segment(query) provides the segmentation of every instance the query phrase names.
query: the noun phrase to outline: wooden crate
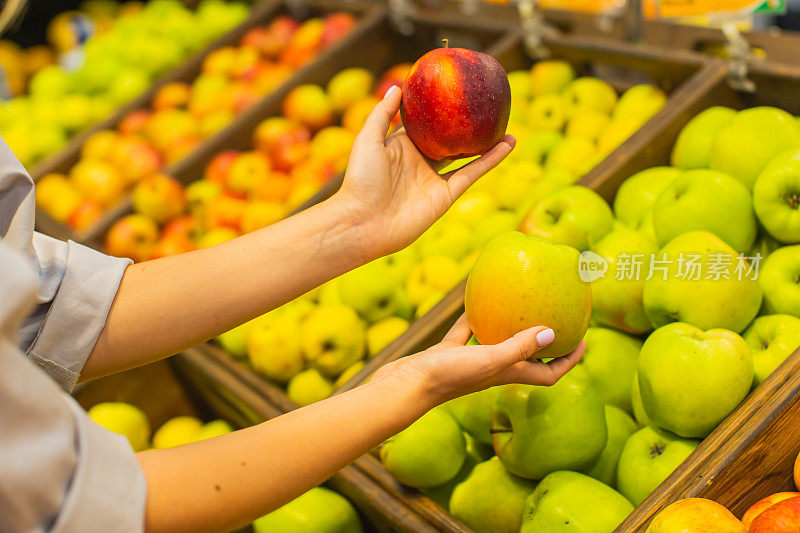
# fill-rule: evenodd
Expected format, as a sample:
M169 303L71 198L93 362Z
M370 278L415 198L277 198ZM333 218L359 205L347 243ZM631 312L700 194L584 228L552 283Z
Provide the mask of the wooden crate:
M335 63L352 53L352 45L366 29L374 27L384 16L384 8L372 2L357 0L309 0L299 3L288 0L263 0L254 5L248 19L180 66L157 80L148 91L118 110L112 117L87 129L72 139L62 150L34 166L30 171L34 181L51 172L66 173L79 161L81 147L90 135L102 129L115 129L129 113L137 109L150 108L155 93L166 83L178 81L191 82L200 74L203 61L208 55L220 47L236 45L250 29L267 23L279 15L290 14L303 19L338 11L350 12L359 19L358 26L341 40L323 51L309 63L296 71L261 101L234 119L229 125L205 140L187 157L162 170L183 183L202 178L202 167L197 171L196 161L213 156L228 139L248 123L248 117L258 116L259 111L276 107L291 89L316 78L316 72L330 63ZM106 210L99 220L87 228L77 231L54 219L42 209L36 207L36 230L63 240L71 239L91 246L119 218L131 212L130 193L118 203Z

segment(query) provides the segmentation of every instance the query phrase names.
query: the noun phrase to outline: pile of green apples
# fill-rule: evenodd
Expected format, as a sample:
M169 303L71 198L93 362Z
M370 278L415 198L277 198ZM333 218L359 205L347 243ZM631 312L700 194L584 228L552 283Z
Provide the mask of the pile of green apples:
M156 77L177 66L188 57L244 20L249 12L248 4L218 0L202 0L196 10L189 10L180 0L152 0L142 8L121 16L108 31L97 33L86 42L76 67L50 65L39 70L30 80L29 94L10 99L0 106L0 133L22 164L29 166L62 148L71 136L89 125L107 118L117 108L145 91Z
M613 531L722 421L800 345L800 124L795 117L777 108L759 107L740 111L713 106L698 115L683 128L671 153L671 166L656 167L637 173L622 184L611 206L593 191L576 185L559 188L536 199L520 226L534 244L538 238L582 251L579 269L600 265L589 273L593 296L591 327L585 333L587 348L581 363L554 386L505 385L455 399L433 410L381 446L382 462L400 483L420 489L477 532ZM632 256L640 257L640 276L631 274ZM501 235L486 250L496 251Z

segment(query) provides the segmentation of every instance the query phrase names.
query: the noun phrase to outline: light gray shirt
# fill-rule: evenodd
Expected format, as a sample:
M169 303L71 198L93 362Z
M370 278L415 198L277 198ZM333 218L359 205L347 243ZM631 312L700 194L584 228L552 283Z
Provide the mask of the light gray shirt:
M93 422L69 394L99 336L129 260L113 258L73 242L65 243L34 232L34 188L32 179L0 139L0 533L53 531L58 532L123 532L144 530L145 477L126 439L107 431Z

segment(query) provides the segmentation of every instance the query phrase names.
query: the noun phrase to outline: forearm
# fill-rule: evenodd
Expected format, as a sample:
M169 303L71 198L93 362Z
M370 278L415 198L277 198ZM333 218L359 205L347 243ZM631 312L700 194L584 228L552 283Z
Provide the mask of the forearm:
M346 218L346 211L332 199L279 223L214 247L134 265L127 269L103 330L82 373L82 379L90 379L163 358L217 335L270 310L367 261L357 230Z
M343 467L407 426L436 404L435 394L419 380L387 376L343 394L295 411L259 425L216 438L173 449L144 452L138 455L148 483L146 517L147 531L220 531L243 525L289 501L325 480Z

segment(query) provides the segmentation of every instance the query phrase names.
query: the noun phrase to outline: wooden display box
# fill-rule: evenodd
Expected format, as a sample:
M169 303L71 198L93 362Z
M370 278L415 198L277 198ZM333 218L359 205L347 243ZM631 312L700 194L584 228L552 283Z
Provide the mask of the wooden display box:
M219 48L236 45L251 28L267 24L278 15L289 14L303 19L339 11L349 12L358 18L358 25L345 37L320 53L315 59L295 72L258 103L234 119L229 125L205 140L190 154L183 159L164 168L163 172L185 183L201 178L203 169L196 166L197 161L210 158L226 145L226 140L242 129L243 125L266 109L279 108L279 104L292 88L317 78L317 72L332 63L337 63L352 54L352 45L364 31L375 26L384 16L384 8L374 3L360 0L305 0L299 3L288 0L263 0L254 4L248 19L178 67L161 77L144 93L128 104L117 110L112 117L85 130L71 140L62 150L34 166L30 171L35 182L48 173L67 173L79 161L81 147L90 135L103 129L116 129L126 116L137 109L150 108L154 95L165 84L177 81L192 82L200 73L203 62L208 55ZM107 209L98 221L83 230L77 231L54 219L42 209L36 207L36 230L63 240L69 239L92 245L117 220L132 211L130 193L117 204Z

